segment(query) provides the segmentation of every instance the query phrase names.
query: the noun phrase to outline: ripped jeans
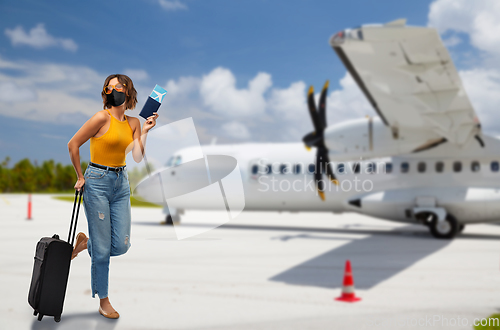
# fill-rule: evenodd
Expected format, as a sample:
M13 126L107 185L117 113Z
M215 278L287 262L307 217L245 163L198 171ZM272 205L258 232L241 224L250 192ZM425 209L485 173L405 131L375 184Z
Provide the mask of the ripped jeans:
M85 183L83 191L84 208L88 223L89 239L87 243L88 252L91 257L91 275L92 297L96 294L102 299L108 297L108 288L109 266L111 256L118 256L126 253L131 245L130 240L131 218L130 191L127 171L115 172L108 169L102 169L89 165L84 173Z

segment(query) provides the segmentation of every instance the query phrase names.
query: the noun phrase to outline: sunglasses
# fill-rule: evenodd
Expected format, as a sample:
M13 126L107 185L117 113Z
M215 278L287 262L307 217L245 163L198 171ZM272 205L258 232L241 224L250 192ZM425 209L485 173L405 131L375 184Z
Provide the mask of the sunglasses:
M115 85L109 85L105 87L104 86L104 90L105 94L111 94L112 90L114 89L118 92L123 92L124 88L126 85L127 84L123 84L119 83Z

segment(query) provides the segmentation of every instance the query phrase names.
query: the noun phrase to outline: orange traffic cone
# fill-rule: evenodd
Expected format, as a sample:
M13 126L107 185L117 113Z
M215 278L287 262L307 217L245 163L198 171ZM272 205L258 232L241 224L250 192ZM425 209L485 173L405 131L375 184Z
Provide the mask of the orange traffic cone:
M361 300L361 298L355 296L354 289L354 284L352 272L351 268L351 264L349 260L347 260L346 263L345 268L345 272L342 289L342 293L340 297L335 298L335 300L347 302L355 302Z

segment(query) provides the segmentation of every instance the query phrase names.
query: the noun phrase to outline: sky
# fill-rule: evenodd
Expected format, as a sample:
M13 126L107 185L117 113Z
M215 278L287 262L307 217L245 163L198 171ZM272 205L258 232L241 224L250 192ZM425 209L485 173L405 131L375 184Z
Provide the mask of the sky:
M299 142L312 128L305 101L308 86L313 85L319 91L326 80L331 80L326 113L329 124L375 114L327 42L330 36L343 29L371 23L384 23L400 18L407 18L408 25L437 27L458 69L466 90L486 133L500 135L498 107L500 98L500 2L493 0L378 1L364 0L343 1L265 0L147 0L125 1L18 1L0 1L0 161L9 155L14 162L26 157L39 162L50 159L69 165L67 143L85 121L102 108L101 90L105 77L114 73L125 73L131 77L138 92L138 107L127 115L137 116L151 90L157 83L168 91L159 113L158 126L192 116L202 145L216 138L218 143L273 142ZM90 160L88 141L79 149L83 160Z

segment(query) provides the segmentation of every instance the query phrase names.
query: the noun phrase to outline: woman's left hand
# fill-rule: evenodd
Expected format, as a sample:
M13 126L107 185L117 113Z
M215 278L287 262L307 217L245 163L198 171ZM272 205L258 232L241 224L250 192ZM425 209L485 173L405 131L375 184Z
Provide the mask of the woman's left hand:
M156 119L159 117L158 113L154 112L153 115L153 116L148 117L146 121L143 125L142 131L145 132L143 131L147 132L156 125Z

